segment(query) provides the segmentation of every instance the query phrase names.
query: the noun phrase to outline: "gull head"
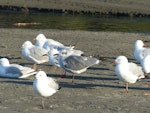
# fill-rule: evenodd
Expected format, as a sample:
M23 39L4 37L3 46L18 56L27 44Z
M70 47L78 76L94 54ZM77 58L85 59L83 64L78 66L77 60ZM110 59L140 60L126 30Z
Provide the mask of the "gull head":
M47 39L46 38L44 34L39 34L36 36L37 37L33 39L37 41L36 42L35 45L41 47L43 46Z
M32 42L30 41L26 41L22 44L22 48L31 47L33 46Z
M134 45L134 48L137 50L142 48L146 46L142 40L137 40Z
M5 66L9 66L9 60L6 58L1 58L0 61L0 65Z
M46 41L46 38L44 34L38 34L35 39L39 41Z
M46 73L43 71L38 71L35 76L35 79L41 79L47 77Z
M54 56L55 54L59 54L59 51L56 49L51 47L49 51L48 52L48 56Z
M126 57L124 56L118 56L115 61L116 64L128 63L128 61Z

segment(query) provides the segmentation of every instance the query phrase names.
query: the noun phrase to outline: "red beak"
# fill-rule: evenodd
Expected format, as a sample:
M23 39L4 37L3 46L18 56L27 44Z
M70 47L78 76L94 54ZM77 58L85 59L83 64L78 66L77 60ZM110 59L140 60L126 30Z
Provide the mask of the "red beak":
M148 46L144 43L143 47L147 47Z
M35 40L36 40L36 36L35 38L32 39Z
M117 63L114 61L112 61L111 64L114 65Z

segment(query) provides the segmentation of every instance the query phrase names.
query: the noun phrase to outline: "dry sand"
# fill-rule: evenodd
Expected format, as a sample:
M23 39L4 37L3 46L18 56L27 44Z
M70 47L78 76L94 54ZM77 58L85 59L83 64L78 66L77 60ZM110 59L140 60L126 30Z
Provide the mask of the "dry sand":
M76 45L76 49L79 49L85 52L86 55L93 55L97 57L100 56L106 57L106 60L88 69L86 72L76 76L75 79L75 84L71 84L71 74L67 74L67 77L58 81L62 87L62 88L59 92L45 100L46 106L45 110L41 109L40 97L33 91L32 85L34 77L32 76L26 79L18 79L0 78L0 112L3 113L93 113L149 113L150 109L149 105L150 99L150 88L147 86L146 81L138 81L137 83L129 85L129 94L124 93L125 91L125 86L123 82L118 82L117 76L115 75L114 68L110 63L119 55L124 55L128 57L131 61L135 62L133 55L133 44L135 40L140 39L147 41L147 43L150 47L150 42L149 35L145 34L131 33L109 32L98 32L76 31L45 30L39 30L17 29L2 29L1 27L0 32L0 57L7 57L11 63L18 63L27 66L32 67L32 63L29 62L22 57L21 52L21 46L24 41L29 40L33 42L32 39L39 33L44 33L48 38L52 38L66 45ZM53 70L50 68L49 63L44 64L38 65L38 69L42 69L50 76L55 78L59 78L61 74L61 69Z

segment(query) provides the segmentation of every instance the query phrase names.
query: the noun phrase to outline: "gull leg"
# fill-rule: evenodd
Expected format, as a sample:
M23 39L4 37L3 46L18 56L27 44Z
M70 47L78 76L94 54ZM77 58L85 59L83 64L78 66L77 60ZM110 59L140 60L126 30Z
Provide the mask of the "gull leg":
M41 97L41 99L42 109L46 108L45 107L44 102L44 97Z
M150 81L147 82L148 86L150 86Z
M56 70L57 68L57 66L52 66L51 68L52 70Z
M33 63L33 68L36 72L36 67L37 67L36 63L34 65Z
M72 83L74 83L74 75L73 73L72 79Z
M128 83L126 83L126 93L128 93Z
M66 75L66 70L65 72L63 69L61 78L64 78Z

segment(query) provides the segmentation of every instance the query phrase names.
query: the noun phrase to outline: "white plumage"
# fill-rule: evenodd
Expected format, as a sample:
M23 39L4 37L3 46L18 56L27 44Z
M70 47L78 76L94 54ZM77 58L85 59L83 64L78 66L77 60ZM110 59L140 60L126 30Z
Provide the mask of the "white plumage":
M141 67L134 63L130 62L128 62L128 59L124 56L118 56L115 61L116 65L115 70L116 74L120 80L121 80L127 83L126 86L126 92L128 92L128 88L127 84L130 83L135 83L137 80L145 77L144 74L143 70L142 72L142 67Z
M1 58L0 61L0 76L3 77L18 78L25 78L32 75L36 74L36 72L34 71L35 70L28 67L22 66L18 64L10 64L8 59L6 58Z
M53 78L47 77L46 73L44 71L40 71L36 74L35 79L33 82L33 87L36 93L43 97L48 97L52 95L58 91L58 89L59 91L61 87L59 85ZM44 102L42 97L42 106L44 109Z

